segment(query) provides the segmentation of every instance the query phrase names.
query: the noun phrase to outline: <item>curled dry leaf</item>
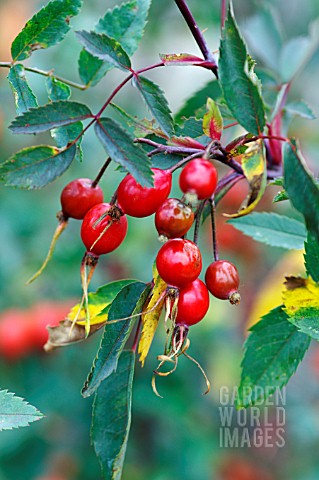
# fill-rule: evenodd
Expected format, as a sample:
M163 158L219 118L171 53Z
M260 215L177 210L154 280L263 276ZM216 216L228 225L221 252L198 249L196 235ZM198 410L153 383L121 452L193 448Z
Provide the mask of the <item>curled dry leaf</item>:
M66 319L60 322L58 326L48 327L49 334L49 338L44 347L45 352L49 352L57 348L70 345L74 343L81 342L87 338L85 330L85 325L74 324L72 328L72 322ZM97 324L91 325L90 332L89 337L104 326L105 322Z

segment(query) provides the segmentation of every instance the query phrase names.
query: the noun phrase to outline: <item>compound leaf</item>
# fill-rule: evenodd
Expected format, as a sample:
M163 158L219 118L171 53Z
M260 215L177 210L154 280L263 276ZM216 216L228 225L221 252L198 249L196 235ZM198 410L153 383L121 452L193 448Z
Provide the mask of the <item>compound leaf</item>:
M118 41L130 57L136 51L140 40L143 34L147 19L148 11L152 0L131 0L127 2L108 10L104 16L99 21L95 29L96 33L104 34ZM81 80L87 85L95 86L109 70L113 69L113 65L94 56L86 50L82 50L80 54L79 63L79 71Z

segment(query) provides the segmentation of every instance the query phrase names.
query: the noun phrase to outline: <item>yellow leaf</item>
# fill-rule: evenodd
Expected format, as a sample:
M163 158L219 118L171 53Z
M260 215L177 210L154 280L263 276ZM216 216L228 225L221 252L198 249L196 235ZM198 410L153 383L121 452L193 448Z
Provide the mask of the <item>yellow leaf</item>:
M102 315L98 315L102 312L102 310L108 306L108 303L103 303L96 305L89 303L89 311L90 325L93 325L101 323L106 322L108 317L108 312ZM76 304L71 310L67 317L67 319L73 322L78 314L76 324L81 325L85 325L86 321L86 313L84 307L82 307L79 313L80 304ZM90 299L90 293L89 295L89 301Z
M88 295L88 306L90 322L90 326L101 324L106 322L108 317L108 311L113 301L122 288L135 280L125 280L115 281L101 287L95 292L90 292ZM73 307L67 317L72 323L76 319L76 324L85 326L87 317L85 311L84 306L79 303ZM103 314L101 315L102 310Z
M153 269L154 281L154 285L150 299L145 308L146 313L142 314L142 319L143 325L138 348L138 352L140 355L139 359L143 367L155 334L163 307L165 299L164 293L167 287L167 285L158 274L157 270Z
M300 274L304 272L304 259L302 251L291 251L284 254L274 268L270 270L269 274L265 277L254 297L254 301L249 313L246 326L249 328L261 319L260 318L268 313L268 312L282 303L282 291L284 279L288 272L292 272L295 274Z
M290 316L294 316L298 311L302 309L315 308L319 308L319 285L313 281L310 277L306 279L299 277L287 277L285 284L286 288L283 292L283 302L285 306L284 311Z
M231 214L224 214L225 217L236 218L246 215L255 209L255 208L263 196L267 183L267 175L266 162L263 143L260 139L251 143L245 152L242 157L242 166L245 176L249 183L250 191L246 200L237 213Z

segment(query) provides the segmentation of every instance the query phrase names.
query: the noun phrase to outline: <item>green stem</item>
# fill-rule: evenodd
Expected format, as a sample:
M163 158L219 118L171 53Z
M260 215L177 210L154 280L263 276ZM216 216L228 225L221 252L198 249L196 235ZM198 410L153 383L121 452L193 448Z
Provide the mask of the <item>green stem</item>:
M88 88L86 85L82 85L54 74L53 71L54 70L46 71L33 67L28 67L24 65L23 66L26 71L27 71L48 77L54 76L54 78L70 86L83 91L87 89ZM0 62L0 68L11 68L14 64L10 62Z

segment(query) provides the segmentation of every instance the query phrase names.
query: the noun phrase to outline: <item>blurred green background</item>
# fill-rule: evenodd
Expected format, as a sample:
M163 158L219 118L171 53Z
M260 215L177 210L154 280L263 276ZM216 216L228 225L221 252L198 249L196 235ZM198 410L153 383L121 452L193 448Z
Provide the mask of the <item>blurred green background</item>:
M214 299L204 322L192 329L190 354L202 364L212 382L212 392L204 398L205 383L197 367L182 357L175 375L159 379L158 388L165 399L156 398L151 389L152 370L157 366L156 355L163 353L164 329L160 327L144 369L137 366L133 394L133 419L123 480L276 480L313 480L318 478L319 464L317 452L319 444L319 348L314 344L287 389L284 447L224 448L220 443L220 388L238 386L243 342L247 326L261 314L280 303L280 288L284 275L303 273L301 252L289 254L280 249L269 249L254 242L223 223L221 212L235 212L245 195L245 187L239 186L234 194L220 203L218 225L221 257L228 258L238 266L241 278L242 305L236 308ZM0 436L0 480L98 480L101 473L89 439L91 400L81 398L80 391L100 341L99 333L84 343L46 355L41 350L27 349L10 360L3 352L0 362L1 386L25 398L45 414L47 418L24 429L2 432ZM48 323L81 297L79 267L84 251L79 234L80 222L72 221L58 243L53 259L43 275L33 284L27 287L23 284L39 266L46 254L56 223L60 191L67 182L77 177L94 177L105 160L103 148L89 131L83 142L83 163L74 163L63 177L41 191L23 191L0 188L0 348L7 330L14 330L16 321L27 312L32 323L36 307L38 322ZM270 41L272 31L264 17L265 6L274 10L283 44L298 36L307 36L310 26L319 15L318 0L291 1L275 0L267 2L234 0L234 8L236 16L259 68L282 65L289 70L302 50L292 43L292 54L285 59ZM101 259L91 284L92 290L110 281L123 278L137 278L149 282L152 264L159 246L153 218L129 220L128 238L117 251ZM187 52L198 54L197 48L172 0L154 0L144 38L134 60L135 67L142 67L158 61L158 53ZM149 77L161 85L175 114L194 92L211 80L210 72L188 67L164 69L151 73ZM0 5L0 61L10 61L10 43L28 19L44 3L36 0L1 0ZM34 54L26 64L48 70L54 66L55 73L78 82L77 61L80 48L72 31L61 45ZM13 136L7 128L15 114L12 94L5 78L7 70L1 68L0 111L1 162L18 149L36 142L52 142L48 136ZM293 100L303 98L319 113L318 79L319 71L318 28L313 27L313 54L294 82L290 95ZM218 49L220 7L218 0L189 0L189 5L213 49ZM289 132L299 137L306 158L318 176L318 120L295 119ZM121 77L121 73L112 71L97 87L83 93L73 92L72 99L88 103L94 111L103 103ZM82 13L71 22L74 28L92 28L108 7L115 5L116 1L84 0ZM133 87L127 86L115 100L132 114L144 116L146 112ZM106 199L110 198L122 175L110 168L101 183ZM41 104L48 102L43 77L28 73L28 78ZM209 228L204 225L200 239L206 266L210 261L211 244ZM278 189L270 187L259 209L285 211L286 206L272 206L271 199ZM179 195L176 183L172 193ZM269 98L276 93L269 88Z

